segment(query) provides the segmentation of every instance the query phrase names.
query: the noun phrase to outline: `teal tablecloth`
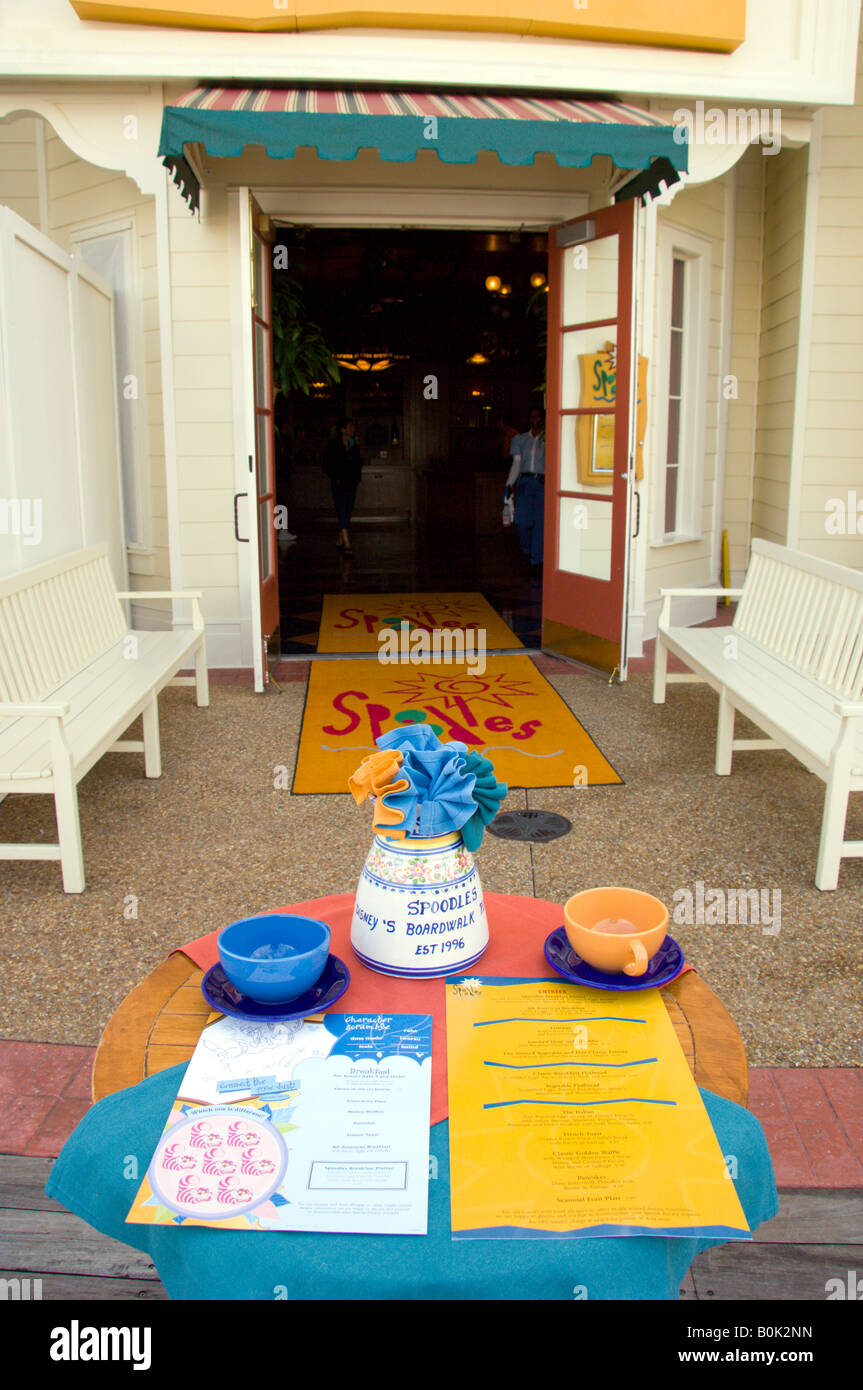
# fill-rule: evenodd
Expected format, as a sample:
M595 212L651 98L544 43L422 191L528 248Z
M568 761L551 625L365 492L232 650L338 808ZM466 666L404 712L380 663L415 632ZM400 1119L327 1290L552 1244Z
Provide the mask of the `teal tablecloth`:
M329 1235L222 1231L200 1227L163 1227L125 1224L125 1218L153 1154L185 1070L185 1064L158 1073L135 1087L105 1098L88 1112L63 1149L46 1186L45 1192L100 1231L150 1254L171 1299L256 1300L288 1299L367 1300L523 1299L542 1300L674 1300L696 1254L723 1241L654 1237L452 1242L450 1223L448 1124L444 1121L431 1129L432 1180L429 1185L429 1234L424 1237ZM724 1098L701 1091L724 1156L735 1158L736 1189L752 1229L777 1214L777 1198L773 1171L763 1131L752 1114Z

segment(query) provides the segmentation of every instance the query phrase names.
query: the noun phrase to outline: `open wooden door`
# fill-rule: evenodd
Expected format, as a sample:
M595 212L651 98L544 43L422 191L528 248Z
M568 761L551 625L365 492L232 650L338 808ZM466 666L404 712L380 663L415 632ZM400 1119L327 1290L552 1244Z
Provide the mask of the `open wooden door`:
M250 194L252 251L252 326L254 357L255 443L255 467L257 490L259 576L261 599L261 624L265 666L270 645L279 627L278 552L275 533L275 503L276 495L273 359L272 302L272 232L269 220Z
M546 410L546 485L543 601L543 648L624 678L628 584L629 514L632 489L631 432L633 361L634 200L627 201L549 229L548 376Z
M275 455L272 307L272 234L269 221L247 189L240 189L240 198L248 197L248 217L241 216L241 241L244 263L249 267L248 288L251 321L248 341L252 360L247 389L251 388L250 421L253 444L249 458L247 536L239 535L237 504L242 492L235 499L235 530L238 540L249 542L250 585L252 592L253 649L255 688L260 691L268 682L268 656L277 654L277 636L279 625L278 554L275 531L276 478Z

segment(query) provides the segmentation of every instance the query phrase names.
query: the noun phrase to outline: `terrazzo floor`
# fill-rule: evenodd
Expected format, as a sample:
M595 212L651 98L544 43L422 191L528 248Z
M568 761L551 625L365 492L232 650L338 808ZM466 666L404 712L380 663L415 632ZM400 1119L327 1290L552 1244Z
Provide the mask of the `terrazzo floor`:
M863 894L863 861L844 861L837 893L818 893L813 884L824 787L785 752L738 753L732 777L717 779L712 770L717 698L705 686L672 686L665 707L652 706L650 676L642 671L620 686L540 658L543 670L626 781L624 786L511 792L503 808L540 807L560 812L574 823L569 836L539 847L486 838L477 860L486 889L559 901L583 887L619 881L643 887L673 905L683 892L755 888L764 894L766 918L753 926L674 922L671 933L736 1018L752 1067L854 1067L863 1064L859 957ZM280 787L279 767L292 771L303 706L304 679L294 679L260 697L244 684L213 682L211 708L198 710L189 689L168 689L161 698L163 777L147 781L138 755L106 755L83 782L79 792L88 888L81 896L64 895L57 863L0 861L0 948L4 970L0 1004L0 1038L93 1046L119 1001L172 948L240 916L354 886L371 838L370 816L346 795L297 797ZM47 797L8 797L0 806L2 839L55 839L52 801ZM863 838L863 798L851 799L847 835Z

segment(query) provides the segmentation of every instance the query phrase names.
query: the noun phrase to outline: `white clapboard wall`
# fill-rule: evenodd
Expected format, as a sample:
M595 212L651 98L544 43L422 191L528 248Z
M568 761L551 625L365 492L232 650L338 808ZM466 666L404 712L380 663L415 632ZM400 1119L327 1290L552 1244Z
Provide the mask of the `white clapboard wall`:
M118 589L128 587L122 510L112 288L81 259L72 257L10 209L0 205L0 578L98 542L105 542Z

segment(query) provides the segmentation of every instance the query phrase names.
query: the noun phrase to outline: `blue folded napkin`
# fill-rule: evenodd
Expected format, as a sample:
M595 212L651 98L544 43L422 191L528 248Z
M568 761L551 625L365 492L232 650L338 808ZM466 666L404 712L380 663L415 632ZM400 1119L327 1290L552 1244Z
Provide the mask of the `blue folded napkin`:
M431 837L447 834L458 829L476 814L476 804L472 795L476 778L464 769L465 744L458 741L442 743L427 725L411 724L381 735L377 741L379 748L398 749L404 755L400 775L409 781L407 789L387 795L387 805L403 812L402 826L410 836Z
M412 723L402 725L379 736L376 741L378 748L383 749L395 748L406 754L410 750L438 749L443 745L427 723ZM465 745L459 743L458 748L464 749Z
M462 753L464 746L450 744L435 750L411 752L405 756L408 772L419 794L419 813L417 833L425 836L442 835L458 829L476 812L472 793L476 778L464 773Z
M465 755L463 771L474 779L473 795L474 813L461 827L464 843L469 852L475 852L480 848L485 827L497 815L501 802L507 794L507 785L497 782L491 761L472 750Z
M447 1122L432 1126L428 1235L424 1237L221 1231L203 1227L125 1225L125 1218L156 1147L185 1070L183 1063L102 1100L88 1112L64 1147L46 1184L46 1193L100 1231L150 1254L170 1298L210 1300L311 1300L563 1300L677 1300L680 1285L697 1253L724 1242L716 1239L646 1237L454 1242L451 1237ZM723 1153L737 1158L735 1187L752 1228L776 1215L778 1198L764 1134L754 1115L723 1098L701 1091Z

